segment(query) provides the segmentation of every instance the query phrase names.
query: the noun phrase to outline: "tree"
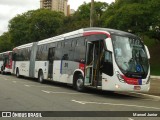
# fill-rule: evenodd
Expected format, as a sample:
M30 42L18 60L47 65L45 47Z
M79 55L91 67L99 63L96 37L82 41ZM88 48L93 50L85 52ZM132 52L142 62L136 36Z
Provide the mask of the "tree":
M10 33L8 32L3 33L0 37L0 52L3 52L7 51L12 50L13 46L10 40Z
M65 17L63 25L58 29L58 33L60 34L76 30L82 28L90 27L90 11L91 3L86 3L84 2L72 16L69 16ZM101 19L101 17L105 11L106 9L107 11L108 5L108 4L104 2L95 2L94 5L95 12L94 17L95 15L94 19L95 17L94 27L98 27L102 26Z
M118 29L126 31L131 30L132 30L132 32L139 34L143 34L150 29L149 28L149 27L152 22L152 14L156 11L152 11L150 6L151 4L151 0L117 0L116 2L110 5L103 15L102 20L103 18L103 26ZM152 0L152 2L154 1L156 0ZM154 2L152 5L155 4Z
M52 11L45 9L38 9L40 10L35 10L29 11L20 15L17 16L10 20L9 25L9 31L11 35L11 40L15 46L16 46L27 43L32 42L38 41L43 39L51 37L57 35L57 30L62 24L64 19L64 15L62 12L58 12Z
M151 28L149 32L148 33L149 36L160 41L160 12L157 11L159 11L160 1L160 0L150 0L149 2L148 0L148 5L151 13L150 16L151 19L150 24L150 28Z
M57 30L63 23L64 18L64 14L60 12L52 11L44 9L45 10L39 10L34 12L31 19L31 23L29 27L29 33L32 40L33 41L37 41L57 35Z

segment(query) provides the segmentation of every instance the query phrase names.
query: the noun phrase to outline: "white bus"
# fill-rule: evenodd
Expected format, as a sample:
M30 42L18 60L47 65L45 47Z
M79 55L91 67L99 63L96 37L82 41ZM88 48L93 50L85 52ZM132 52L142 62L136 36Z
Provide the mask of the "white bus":
M31 43L14 48L15 67L14 72L18 77L21 75L36 78L38 78L39 82L43 82L44 80L48 80L60 82L70 84L74 86L78 91L82 91L86 87L91 87L103 90L116 91L148 91L150 87L150 80L149 82L150 74L150 70L149 61L150 57L148 49L141 41L140 38L133 34L117 30L110 29L104 28L86 28L68 33L40 41L39 42Z
M13 71L12 57L12 51L5 51L7 52L0 53L0 72L4 74L7 73L12 73L13 72L12 69Z

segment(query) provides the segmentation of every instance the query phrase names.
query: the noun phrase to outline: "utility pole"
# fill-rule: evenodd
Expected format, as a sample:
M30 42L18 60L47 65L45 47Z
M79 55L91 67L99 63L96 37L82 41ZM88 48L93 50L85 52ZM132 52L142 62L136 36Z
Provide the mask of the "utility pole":
M94 0L91 0L91 4L90 15L90 27L93 27L94 21Z

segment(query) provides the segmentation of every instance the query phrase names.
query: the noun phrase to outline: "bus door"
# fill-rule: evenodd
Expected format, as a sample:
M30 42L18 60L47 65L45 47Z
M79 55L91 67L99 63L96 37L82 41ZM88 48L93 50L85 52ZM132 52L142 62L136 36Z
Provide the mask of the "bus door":
M103 49L103 40L100 40L96 41L88 41L86 45L87 49L86 54L86 61L85 76L85 85L89 85L92 86L97 87L102 85L102 78L101 65L102 63L104 50Z
M55 53L55 47L51 47L53 48L49 48L48 57L49 64L48 71L48 78L53 79L53 64Z
M91 85L92 84L93 74L92 75L93 67L93 54L94 44L91 42L87 42L86 45L87 48L86 51L87 49L86 54L86 60L85 75L85 85Z

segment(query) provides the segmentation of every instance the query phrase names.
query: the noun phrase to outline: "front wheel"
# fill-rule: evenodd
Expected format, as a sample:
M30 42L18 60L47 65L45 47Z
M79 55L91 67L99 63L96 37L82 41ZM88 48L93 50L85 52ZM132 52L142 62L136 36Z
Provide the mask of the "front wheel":
M44 79L43 72L44 71L40 70L38 76L38 80L40 83L44 83Z
M3 76L5 73L5 71L3 70L5 70L3 66L1 68L1 72Z
M81 74L79 75L78 76L76 80L76 87L77 91L81 91L80 92L84 91L84 79L82 75Z

